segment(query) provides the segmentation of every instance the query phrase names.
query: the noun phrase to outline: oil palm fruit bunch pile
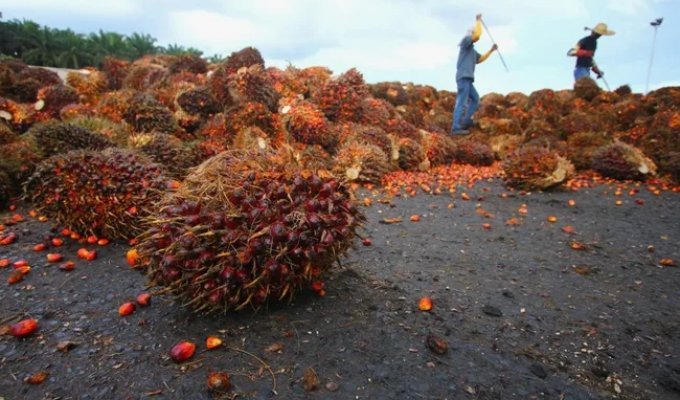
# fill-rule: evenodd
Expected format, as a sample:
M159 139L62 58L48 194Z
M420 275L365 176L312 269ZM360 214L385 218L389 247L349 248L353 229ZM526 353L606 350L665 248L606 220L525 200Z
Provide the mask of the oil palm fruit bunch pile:
M132 128L136 132L151 132L155 131L164 133L173 134L177 133L181 130L170 109L162 104L152 96L146 93L140 92L132 98L128 107L123 115L124 119Z
M139 265L154 284L170 288L183 303L199 313L224 312L250 307L257 308L267 302L291 299L302 289L309 287L318 291L323 290L322 277L351 244L356 230L364 220L346 186L331 175L322 171L300 170L279 161L283 158L268 152L246 151L227 151L208 160L192 171L179 189L164 198L158 210L148 221L148 230L140 236L137 250Z
M453 158L454 156L455 161L462 164L468 164L478 166L487 166L492 164L495 158L493 151L490 146L486 145L485 143L469 140L464 140L456 143Z
M620 180L639 180L656 173L656 165L638 149L622 142L617 141L602 147L593 152L591 164L593 169L604 176Z
M502 166L505 173L505 181L508 186L527 190L542 189L547 189L565 182L574 173L574 167L567 159L559 155L556 151L540 146L525 145L509 156L503 161Z
M398 164L401 169L408 171L412 171L419 170L423 171L429 169L429 163L422 145L416 140L409 138L402 138L397 141L398 151Z
M201 74L207 72L208 68L208 63L204 59L197 55L193 54L184 54L178 56L171 61L169 65L169 73L190 72L196 74Z
M584 77L577 80L574 85L574 93L577 98L583 99L587 101L592 101L602 91L595 81L588 77Z
M196 164L195 157L190 150L181 140L174 136L156 132L148 134L144 133L134 135L129 138L129 145L146 155L153 161L163 166L168 176L176 178L182 178L188 171L188 169Z
M182 92L177 97L176 102L179 107L186 112L192 115L199 115L205 117L215 114L221 110L218 102L212 95L208 89L203 87L199 87Z
M80 234L93 235L109 238L131 238L141 232L142 220L159 200L169 181L163 175L160 167L137 153L127 150L110 148L102 151L91 151L79 150L53 156L40 163L33 174L24 185L24 192L27 199L32 202L38 212L56 221L62 226Z
M316 103L330 121L335 122L360 122L362 114L362 100L369 95L369 90L365 83L361 74L355 69L350 69L336 78L326 81L312 96L312 101Z
M333 172L339 176L342 176L351 181L374 183L379 183L384 175L391 170L386 154L379 147L374 145L356 141L349 141L345 145L341 146L334 158L334 163Z
M324 114L316 105L308 101L295 99L291 101L280 110L281 120L286 130L295 141L310 145L319 145L329 151L333 151L337 143L337 139L330 128L329 123Z
M59 115L59 111L65 106L72 103L77 103L79 99L78 93L72 87L62 84L58 84L45 87L39 90L37 96L37 100L35 104L35 109L43 112L51 116L56 117Z
M57 121L52 121L35 125L29 132L35 139L43 155L48 157L57 154L79 149L100 150L114 146L113 142L98 134L74 124Z
M448 164L454 161L456 148L456 145L450 136L437 133L432 133L423 131L421 140L427 157L430 162L431 166L435 166Z

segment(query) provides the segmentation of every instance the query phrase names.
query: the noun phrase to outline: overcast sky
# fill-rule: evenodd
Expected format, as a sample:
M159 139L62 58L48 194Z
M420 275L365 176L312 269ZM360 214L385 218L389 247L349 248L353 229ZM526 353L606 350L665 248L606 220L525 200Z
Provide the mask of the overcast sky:
M600 38L596 58L611 88L629 83L634 91L644 92L652 48L654 30L649 23L657 17L665 18L658 31L650 84L650 88L680 84L680 59L677 48L680 37L680 0L322 0L154 0L0 0L0 8L4 20L27 19L55 28L70 28L79 33L96 32L100 29L124 34L147 33L158 39L158 45L178 44L202 50L205 55L220 54L225 56L246 46L254 46L260 50L268 66L328 66L336 75L356 66L367 82L398 81L433 85L438 89L455 90L455 66L460 39L473 24L475 14L481 12L509 68L507 73L497 55L477 67L476 86L480 93L521 91L527 93L542 88L562 89L571 87L574 58L566 57L566 51L587 34L583 29L604 21L617 35ZM490 38L485 31L476 47L481 54L492 45Z

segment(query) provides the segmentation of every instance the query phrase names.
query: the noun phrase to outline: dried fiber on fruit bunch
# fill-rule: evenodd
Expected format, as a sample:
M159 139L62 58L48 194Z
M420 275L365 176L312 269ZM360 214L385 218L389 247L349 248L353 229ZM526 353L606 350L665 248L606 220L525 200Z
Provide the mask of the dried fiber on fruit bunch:
M6 123L4 119L0 118L0 145L1 145L15 141L19 139L19 135L13 131L11 127Z
M456 149L456 145L451 137L445 134L421 131L422 136L421 141L427 157L430 162L431 166L447 165L454 161Z
M13 183L12 193L20 193L20 188L23 183L32 173L36 166L43 158L34 137L27 135L21 135L18 139L0 146L0 169L5 171Z
M517 150L522 144L522 137L519 135L502 134L500 135L496 135L489 138L489 145L496 159L501 160Z
M352 68L339 76L328 81L321 87L312 94L311 100L316 103L330 121L335 122L361 122L362 103L363 99L369 96L369 91L363 79L363 77L356 69Z
M128 110L131 99L138 93L131 90L117 90L119 91L108 92L104 93L94 107L96 114L116 122L122 122L124 119L124 113Z
M334 152L337 145L338 139L334 131L330 129L329 123L324 114L317 106L309 101L289 98L285 100L285 104L279 111L281 122L291 138L298 142L310 145L319 145L330 152Z
M102 150L109 147L113 147L114 143L102 136L96 133L76 125L59 121L52 121L47 123L37 124L29 130L28 134L34 137L37 144L44 156L48 157L57 154L79 149L98 150Z
M399 117L393 119L389 120L386 126L380 126L387 132L385 133L391 134L399 138L408 138L418 140L420 137L419 129L414 125Z
M533 113L542 114L551 114L560 113L560 103L555 97L555 92L550 89L543 89L532 92L527 99L527 110Z
M22 79L16 78L12 81L11 85L2 91L2 95L8 98L21 103L32 102L36 100L38 91L45 85L36 80L31 78L26 78Z
M95 104L103 93L108 90L109 85L106 73L92 69L88 69L86 74L79 72L70 72L67 74L66 81L76 92L79 96L81 101L90 104Z
M378 147L372 144L358 141L350 141L340 147L337 153L333 159L334 162L333 171L337 176L341 176L350 181L379 183L384 175L391 170L388 160L384 152Z
M602 122L601 124L602 119L598 113L577 111L574 111L560 118L559 122L557 124L557 130L563 133L563 137L567 138L571 135L580 132L599 131L606 128Z
M478 119L479 129L483 132L491 136L506 135L516 135L518 136L522 134L522 128L517 120L513 118L491 118L486 117Z
M206 60L197 55L193 54L183 54L173 58L169 64L169 69L170 73L175 74L181 72L188 72L196 74L202 74L208 72L208 64Z
M643 103L650 111L655 112L670 110L680 111L680 87L666 87L655 90L643 97Z
M632 146L619 141L613 143L602 147L596 150L593 154L591 164L593 169L604 176L620 180L642 180L649 176L656 174L656 166L652 160L647 157L638 149Z
M265 105L272 112L276 112L278 107L278 103L280 96L278 92L274 89L272 80L262 66L258 64L242 68L229 76L227 80L227 85L229 96L226 100L226 105L244 104L250 102L258 102Z
M603 146L610 144L614 140L605 133L600 131L594 132L579 132L572 135L567 138L567 155L570 160L578 170L582 170L591 168L592 159L594 152Z
M243 129L254 126L260 128L266 133L272 135L275 130L275 115L269 110L267 106L261 103L253 102L246 102L248 103L233 106L224 111L225 119L225 129L229 136L235 136Z
M615 93L622 97L628 96L632 94L632 90L629 85L625 84L627 85L622 85L618 87L618 88L614 90Z
M573 165L565 158L559 155L556 151L537 146L523 146L517 151L509 156L503 161L502 166L505 173L505 182L508 186L527 190L546 189L559 185L564 182L573 175L574 169Z
M528 126L524 130L522 134L528 140L541 137L548 136L560 136L560 133L557 128L557 123L553 124L547 120L542 118L534 118L529 122ZM555 118L559 118L557 115Z
M120 147L124 147L127 143L129 137L131 133L128 129L127 125L115 122L107 118L96 116L78 116L78 117L62 120L65 122L79 127L95 133L102 137L107 139Z
M86 103L72 103L62 107L59 111L59 115L55 118L58 118L62 120L66 120L81 117L93 117L97 114L94 109Z
M29 112L32 112L32 105L30 108L25 105L16 102L8 98L0 97L0 119L9 125L11 129L18 133L24 132L31 124Z
M575 82L574 87L574 93L577 98L583 99L587 101L592 101L602 90L592 78L588 77L582 77Z
M301 169L315 170L331 170L333 163L331 155L318 145L303 145L294 147L288 146L281 146L280 151L285 151L286 147L288 147L289 155L296 166Z
M487 166L492 165L495 159L494 154L490 146L484 143L468 139L469 140L456 141L454 153L453 155L455 163L475 165L476 166Z
M619 129L624 130L632 128L635 124L637 119L642 116L645 116L646 113L639 100L634 98L629 98L612 106L611 112L616 116L616 125Z
M426 156L423 146L416 140L408 138L402 138L397 141L397 145L399 157L397 161L400 168L407 171L413 171L417 170L424 171L430 168L430 163Z
M404 105L408 104L410 99L408 94L400 82L380 82L378 83L368 85L371 93L375 98L384 99L394 106Z
M441 90L438 94L438 99L435 105L443 109L452 111L455 105L456 97L456 93L449 91L445 90Z
M54 220L60 225L78 233L109 238L132 238L142 231L142 220L159 201L168 183L168 179L162 175L161 168L143 156L133 151L113 148L102 151L89 151L79 150L54 156L41 162L34 173L24 185L25 198L32 202L38 212Z
M476 118L489 117L496 118L500 118L504 109L509 108L505 96L497 93L490 93L483 96L480 100L479 109L476 114Z
M225 60L223 64L227 74L235 73L235 72L244 67L249 67L253 65L260 65L264 68L265 62L259 50L253 47L246 47L238 51L232 52Z
M272 141L269 135L257 126L250 126L240 130L234 137L231 146L232 149L247 150L258 150L260 151L272 149Z
M132 97L127 109L123 115L124 119L132 128L136 132L151 132L155 131L165 133L180 135L182 131L169 108L163 105L152 96L145 93L141 93Z
M310 286L317 291L323 290L323 276L349 247L364 218L354 205L348 187L327 173L300 170L276 161L275 154L260 152L228 151L207 160L188 175L180 189L164 198L158 211L148 220L149 228L141 237L137 249L141 267L153 284L169 287L181 301L195 311L204 313L223 312L250 307L257 308L269 301L290 300L301 290Z
M161 65L153 63L146 59L142 60L138 60L131 64L123 81L122 89L132 89L138 91L144 91L149 89L160 82L164 81L168 79L169 72L167 68Z
M391 119L399 118L399 115L394 106L393 106L385 100L372 97L367 97L362 100L361 124L370 125L381 127L385 127Z
M119 90L123 87L123 82L129 71L130 66L130 62L125 60L117 59L108 55L103 61L101 67L101 71L107 76L108 88L110 90Z
M221 109L219 104L206 87L199 87L193 89L187 90L179 94L176 99L177 105L183 110L190 114L205 117L218 113Z
M35 104L35 109L46 113L51 116L55 117L59 115L61 108L69 104L79 102L79 97L76 91L72 87L62 84L58 84L45 87L39 90L37 96L37 100Z
M128 143L130 147L136 149L147 156L154 162L163 166L164 170L168 176L176 178L181 178L187 174L189 168L198 164L197 160L194 154L185 146L181 140L174 136L162 133L155 132L153 133L144 133L131 136Z
M395 160L398 156L393 141L381 127L353 123L339 123L332 126L333 127L340 143L344 144L352 141L364 142L378 146L385 154L389 158L394 154Z

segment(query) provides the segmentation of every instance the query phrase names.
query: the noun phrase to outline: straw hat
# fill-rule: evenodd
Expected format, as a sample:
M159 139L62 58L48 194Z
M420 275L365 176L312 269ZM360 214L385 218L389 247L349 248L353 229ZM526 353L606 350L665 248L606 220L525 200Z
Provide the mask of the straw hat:
M599 23L591 30L594 32L603 36L610 36L615 34L615 31L611 30L608 30L608 28L607 24L603 23Z

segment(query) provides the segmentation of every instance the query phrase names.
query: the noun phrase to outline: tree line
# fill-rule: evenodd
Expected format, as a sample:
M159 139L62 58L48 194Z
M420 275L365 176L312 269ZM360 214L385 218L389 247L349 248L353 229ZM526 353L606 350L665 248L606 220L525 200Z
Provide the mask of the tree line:
M192 47L186 47L176 44L172 44L166 47L157 45L157 40L148 34L134 33L127 35L100 30L96 33L83 34L77 33L70 29L60 29L43 26L33 21L15 19L8 21L0 21L0 54L4 56L18 58L31 65L46 66L64 68L81 68L90 66L99 68L102 61L109 56L131 61L149 54L161 54L176 55L191 54L203 57L203 52ZM214 55L206 58L211 62L219 62L223 57L219 55Z

